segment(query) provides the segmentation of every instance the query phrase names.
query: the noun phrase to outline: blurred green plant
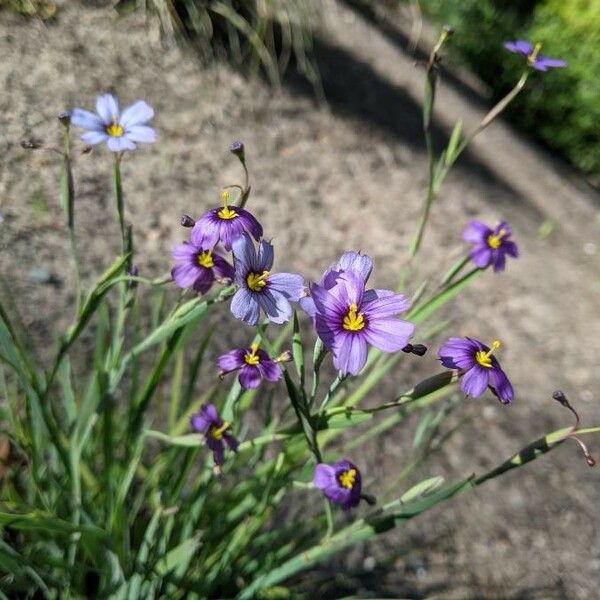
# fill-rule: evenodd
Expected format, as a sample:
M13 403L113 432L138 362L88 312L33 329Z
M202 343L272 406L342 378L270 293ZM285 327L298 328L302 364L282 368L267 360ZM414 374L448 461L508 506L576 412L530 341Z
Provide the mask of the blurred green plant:
M517 123L553 149L558 151L582 171L600 177L600 131L597 125L600 118L600 54L597 50L600 44L600 3L587 0L531 0L526 2L483 0L466 0L459 2L450 2L443 0L420 0L425 13L440 22L449 23L456 31L453 49L455 56L475 72L492 89L495 99L505 94L512 84L511 75L519 58L502 51L502 42L519 38L542 43L544 53L567 60L568 68L554 71L536 79L506 113Z
M37 17L44 19L48 19L54 17L57 11L57 8L55 3L49 0L0 0L0 10L9 10L26 16Z
M312 84L317 92L321 94L319 74L312 58L312 32L319 14L319 5L310 0L142 0L120 0L116 8L122 12L142 7L145 11L158 16L165 35L174 36L188 44L205 60L212 60L220 51L224 52L233 63L241 67L251 76L262 71L274 86L280 85L280 78L293 60L296 67Z

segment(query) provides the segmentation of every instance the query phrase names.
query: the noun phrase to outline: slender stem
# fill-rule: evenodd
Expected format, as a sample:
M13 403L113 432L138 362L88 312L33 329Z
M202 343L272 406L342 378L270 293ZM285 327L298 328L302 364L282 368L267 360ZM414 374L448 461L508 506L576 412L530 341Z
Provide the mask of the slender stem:
M335 395L342 384L345 380L347 378L340 373L338 373L336 377L330 386L321 404L320 408L320 412L323 412L326 408Z
M124 205L121 175L121 167L122 153L116 153L114 161L114 189L117 213L118 221L121 233L122 247L122 253L125 254L127 250L127 238L124 220Z

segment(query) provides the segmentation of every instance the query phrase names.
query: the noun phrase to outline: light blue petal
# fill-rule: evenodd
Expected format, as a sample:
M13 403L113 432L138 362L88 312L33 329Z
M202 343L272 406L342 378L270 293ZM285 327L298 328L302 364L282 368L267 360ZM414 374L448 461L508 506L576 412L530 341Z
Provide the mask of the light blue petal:
M110 137L105 132L99 131L88 131L81 136L81 138L86 144L93 145L106 141Z
M152 143L156 141L156 133L154 129L150 127L141 125L133 125L135 126L128 127L124 135L130 140L134 142L147 143Z
M258 325L259 315L259 305L255 298L246 290L242 288L238 290L232 299L231 306L231 311L234 317L241 320L248 325L253 326Z
M96 102L96 110L105 124L109 124L113 122L118 122L119 118L119 108L117 99L110 94L103 94L98 96Z
M154 111L145 101L138 101L127 107L123 112L120 119L120 125L125 129L138 125L144 125L154 117Z
M97 131L104 130L104 124L98 115L83 109L76 108L71 112L70 119L71 125L85 129Z
M114 152L120 152L126 150L134 150L137 146L131 141L123 136L119 137L109 137L107 143L110 150Z

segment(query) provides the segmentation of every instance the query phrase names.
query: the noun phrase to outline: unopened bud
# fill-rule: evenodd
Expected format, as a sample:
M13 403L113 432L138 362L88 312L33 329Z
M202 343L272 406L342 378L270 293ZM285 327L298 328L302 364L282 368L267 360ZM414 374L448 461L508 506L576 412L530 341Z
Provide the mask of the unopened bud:
M138 277L139 275L139 269L135 264L128 269L127 274L132 277ZM136 288L139 282L135 281L130 281L128 284L131 289Z
M194 219L185 213L181 218L180 224L183 227L189 228L194 227L195 223Z
M570 404L569 403L564 393L560 390L556 390L552 395L553 399L560 403L560 404L564 406L568 406Z
M410 353L414 354L418 356L424 356L427 351L427 347L422 344L408 344L401 350L406 353Z
M446 24L443 27L443 31L448 35L446 36L450 36L454 34L454 30L450 25Z
M243 142L239 141L234 141L230 146L230 152L238 157L242 162L245 160L245 147Z
M58 114L57 117L59 121L63 126L67 127L70 125L71 119L71 113L68 111L63 111Z
M275 360L275 362L290 362L292 359L292 354L291 352L286 350L287 351L282 352Z

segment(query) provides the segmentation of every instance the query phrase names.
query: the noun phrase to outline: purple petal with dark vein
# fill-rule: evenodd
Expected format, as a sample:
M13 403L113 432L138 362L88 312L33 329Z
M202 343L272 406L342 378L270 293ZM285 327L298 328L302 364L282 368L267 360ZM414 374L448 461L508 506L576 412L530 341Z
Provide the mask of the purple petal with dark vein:
M281 369L278 363L272 360L260 360L258 367L261 372L262 376L267 380L271 382L276 382L281 378L282 374Z
M276 273L269 276L267 280L269 289L277 291L281 293L287 298L292 301L297 301L305 295L306 291L303 277L301 275L288 273Z
M476 364L463 375L461 382L461 389L468 395L474 398L478 397L484 393L488 386L489 374L489 370Z
M336 343L336 336L338 335L338 331L340 327L339 322L335 329L331 327L331 323L318 312L315 319L315 327L317 334L329 351L333 351Z
M290 303L282 293L268 288L265 288L264 290L256 295L257 301L269 320L274 323L281 324L289 320L293 313Z
M239 443L237 439L231 434L227 432L226 432L223 437L224 440L232 451L236 452L239 444Z
M365 365L367 357L367 343L361 332L356 333L342 332L336 336L334 351L334 366L344 374L348 374L357 375Z
M219 240L219 224L213 217L211 211L203 214L196 222L192 230L190 238L193 245L199 248L211 248L215 246Z
M125 108L118 123L125 129L129 129L136 126L144 125L154 117L154 110L144 101L138 101Z
M239 220L245 230L249 232L257 241L262 237L263 233L263 229L261 225L255 217L249 212L244 209L236 208L238 212L239 216L237 220Z
M513 388L508 378L502 369L498 366L494 366L490 369L489 380L489 386L492 391L499 399L504 404L510 403L514 397L514 393Z
M260 383L261 379L261 375L259 370L257 366L245 364L240 371L238 379L240 384L242 388L247 389L254 389L258 387Z
M232 299L230 309L233 315L248 325L253 326L257 325L259 320L259 305L257 301L248 290L241 288L235 294Z
M182 263L174 266L171 272L172 277L178 287L185 289L193 286L196 280L201 273L201 268L189 263Z
M120 113L117 99L110 94L102 94L96 98L96 111L100 116L105 125L109 125L114 121L118 122Z
M218 357L217 363L220 370L228 372L241 368L245 364L244 357L246 353L246 349L241 349L234 349Z
M374 300L384 298L395 295L397 293L391 290L379 289L371 289L365 291L363 295L363 305ZM410 308L410 302L408 306Z
M506 263L505 254L502 249L497 249L493 254L492 263L493 261L493 268L494 272L500 272L504 271L505 267L505 261Z
M274 259L274 250L273 246L269 242L265 240L261 240L258 247L257 256L256 270L259 272L266 271L270 271L273 265Z
M393 294L387 294L366 304L363 300L362 310L367 320L383 318L395 316L402 312L406 311L410 306L410 301L404 295L392 293Z
M329 290L329 294L337 298L339 303L343 306L345 311L352 303L360 307L362 303L365 289L364 282L361 277L352 271L348 271L341 274L337 280L336 285Z
M72 126L99 132L105 132L105 127L101 118L96 114L83 109L76 108L72 110L70 117L70 122Z
M346 313L348 309L348 305L343 304L333 295L327 290L317 284L312 284L310 289L312 297L318 313L332 320L337 320L341 323L343 317Z
M509 255L515 258L519 257L519 251L517 246L515 242L509 241L504 241L502 245L502 249Z
M251 238L247 233L244 233L234 241L232 245L232 249L234 258L234 266L236 273L236 278L241 277L243 281L239 284L245 284L245 278L248 272L255 272L259 271L256 267L257 263L256 252L254 245Z
M313 483L315 487L324 491L330 487L337 486L336 475L334 467L330 465L322 463L318 463L314 469Z
M213 260L214 266L213 268L216 276L220 279L226 279L233 280L235 272L232 266L229 262L219 255L214 252L212 256Z
M368 343L385 352L395 352L399 351L406 346L415 329L415 324L395 318L384 318L369 320L367 325L362 332L365 338Z
M212 286L215 280L213 270L201 267L197 271L197 277L193 285L193 289L200 294L205 294Z
M349 251L344 253L334 268L339 271L351 271L355 273L366 283L373 269L373 261L369 256L353 251Z

